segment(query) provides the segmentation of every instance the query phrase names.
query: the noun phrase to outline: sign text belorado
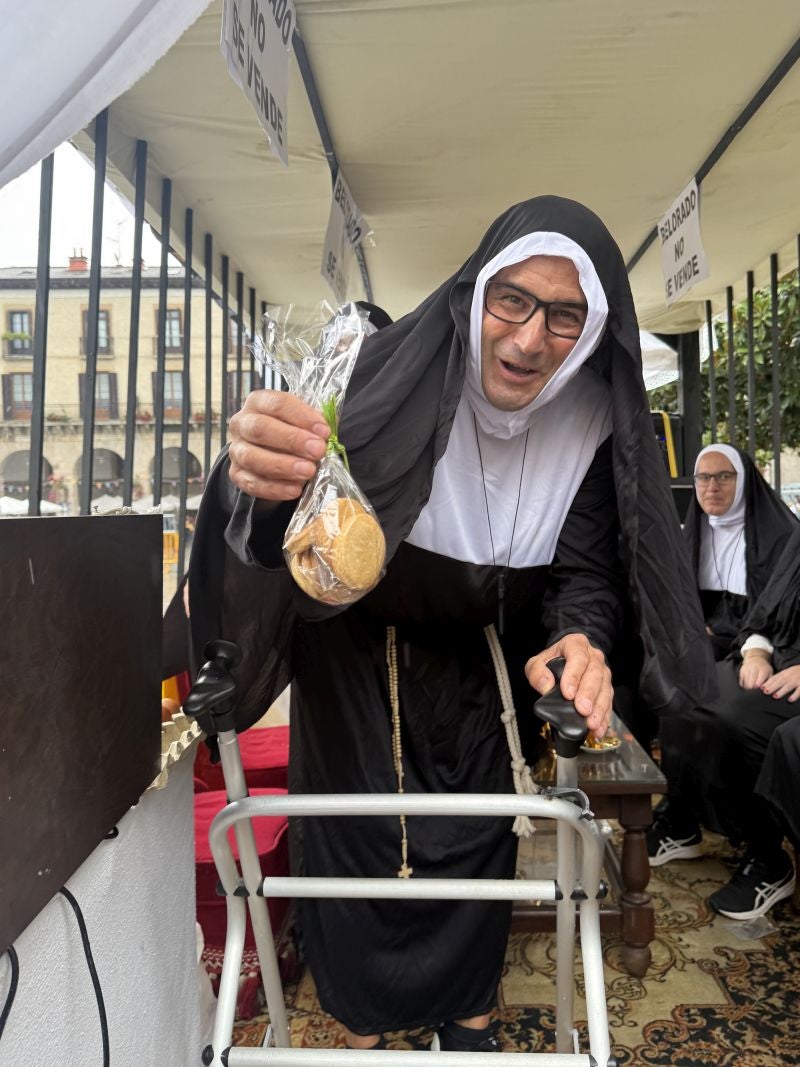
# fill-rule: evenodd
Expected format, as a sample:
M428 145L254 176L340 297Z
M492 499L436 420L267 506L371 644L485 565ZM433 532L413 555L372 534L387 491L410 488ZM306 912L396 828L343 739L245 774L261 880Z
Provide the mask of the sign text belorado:
M698 282L708 277L709 272L700 231L700 197L696 181L692 179L657 225L661 243L661 256L667 307L683 296Z
M370 231L366 220L357 207L340 169L334 184L331 207L325 239L321 269L322 276L332 290L339 305L345 302L353 251Z
M220 47L227 63L229 73L245 94L255 109L260 124L267 135L272 151L284 164L288 166L287 135L287 107L289 54L296 17L293 0L224 0Z

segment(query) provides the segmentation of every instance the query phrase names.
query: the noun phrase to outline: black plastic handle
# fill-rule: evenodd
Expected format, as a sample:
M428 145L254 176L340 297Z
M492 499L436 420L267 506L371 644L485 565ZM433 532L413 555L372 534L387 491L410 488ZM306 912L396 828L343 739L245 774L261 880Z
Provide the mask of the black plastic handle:
M563 656L549 661L546 665L555 678L556 684L550 692L540 697L534 704L534 712L538 718L550 725L556 751L558 755L567 758L574 758L588 736L587 720L575 708L573 703L562 696L560 685L566 663Z
M203 650L208 660L199 671L197 678L183 705L185 713L197 719L205 733L211 735L219 731L233 728L233 714L235 682L230 672L241 662L241 651L236 644L219 639L208 643Z

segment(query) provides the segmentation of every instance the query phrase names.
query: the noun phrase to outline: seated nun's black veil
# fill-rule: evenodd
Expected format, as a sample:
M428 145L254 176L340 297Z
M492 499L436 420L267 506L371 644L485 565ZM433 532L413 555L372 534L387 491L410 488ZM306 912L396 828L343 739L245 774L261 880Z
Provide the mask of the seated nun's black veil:
M621 552L641 644L640 692L650 707L664 712L701 704L713 697L714 673L694 580L653 431L642 375L638 328L628 278L619 248L601 221L590 210L573 201L545 195L507 209L492 225L467 263L411 313L367 339L358 358L343 409L340 437L347 447L352 473L376 510L385 532L389 559L410 530L430 494L434 465L444 453L465 377L470 309L474 284L482 267L512 242L534 231L558 232L572 239L588 253L606 294L609 311L604 339L588 364L612 384L613 464L621 527ZM204 641L217 635L257 642L238 671L243 695L239 729L253 721L287 678L282 653L300 598L284 568L264 573L264 582L254 582L254 575L226 559L222 620L212 589L220 587L220 533L241 560L248 561L247 541L254 519L253 502L230 483L224 452L210 477L198 519L190 571L193 641L196 658ZM340 610L302 598L302 616L320 620ZM275 509L285 524L293 506ZM256 593L255 585L269 587L263 594ZM237 601L237 588L247 604ZM257 613L242 618L241 610Z
M735 641L738 649L751 634L759 634L766 637L774 647L772 658L776 672L800 662L800 526L796 526L773 570L771 578L746 617L743 628Z

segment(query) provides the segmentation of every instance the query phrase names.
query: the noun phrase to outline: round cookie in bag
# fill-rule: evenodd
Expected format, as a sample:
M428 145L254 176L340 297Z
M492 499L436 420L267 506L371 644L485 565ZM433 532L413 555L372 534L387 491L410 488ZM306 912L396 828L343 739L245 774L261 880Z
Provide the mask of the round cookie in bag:
M385 555L385 539L379 523L368 513L362 509L360 513L356 513L345 519L338 534L332 539L332 543L320 551L333 573L347 588L356 591L367 590L377 582L383 566Z

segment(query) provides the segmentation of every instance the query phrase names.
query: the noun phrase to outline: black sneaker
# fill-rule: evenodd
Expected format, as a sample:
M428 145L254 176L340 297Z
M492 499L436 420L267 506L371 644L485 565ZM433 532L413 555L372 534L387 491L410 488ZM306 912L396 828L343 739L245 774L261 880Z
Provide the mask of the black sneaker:
M659 815L646 834L649 863L651 867L656 867L677 859L688 859L700 857L703 853L701 832L696 826L692 829L676 829L671 823L667 815Z
M711 894L708 900L709 905L720 914L733 919L746 920L764 915L775 903L792 895L795 887L795 874L793 865L788 855L784 854L782 861L766 862L748 855L742 862L739 868L728 884Z
M489 1027L478 1029L469 1028L454 1022L446 1022L437 1033L439 1041L439 1051L476 1052L502 1052L501 1046Z

